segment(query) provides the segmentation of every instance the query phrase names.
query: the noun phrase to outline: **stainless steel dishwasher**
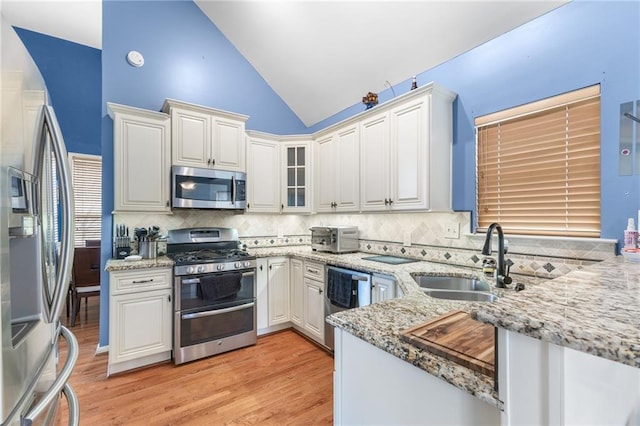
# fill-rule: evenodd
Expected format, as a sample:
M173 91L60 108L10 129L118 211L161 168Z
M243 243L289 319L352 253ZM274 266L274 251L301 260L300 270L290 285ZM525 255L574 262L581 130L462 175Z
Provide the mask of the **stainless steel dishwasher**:
M327 266L325 285L325 316L338 312L357 307L365 306L371 304L371 274L331 266ZM327 347L332 350L334 349L334 327L329 324L325 324L324 333L324 342Z

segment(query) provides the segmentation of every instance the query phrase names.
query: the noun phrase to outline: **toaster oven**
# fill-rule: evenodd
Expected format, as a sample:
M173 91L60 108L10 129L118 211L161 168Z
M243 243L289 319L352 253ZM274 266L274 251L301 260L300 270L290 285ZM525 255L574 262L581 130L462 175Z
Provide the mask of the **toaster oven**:
M311 242L312 250L335 253L345 253L356 252L359 250L358 229L354 226L322 226L310 228L311 232Z

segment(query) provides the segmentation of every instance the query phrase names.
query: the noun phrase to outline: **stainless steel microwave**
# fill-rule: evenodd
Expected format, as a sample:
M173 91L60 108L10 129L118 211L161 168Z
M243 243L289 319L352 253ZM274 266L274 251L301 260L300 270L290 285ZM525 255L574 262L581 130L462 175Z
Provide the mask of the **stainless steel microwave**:
M206 209L219 209L242 210L246 209L246 173L211 169L177 166L172 166L172 208Z

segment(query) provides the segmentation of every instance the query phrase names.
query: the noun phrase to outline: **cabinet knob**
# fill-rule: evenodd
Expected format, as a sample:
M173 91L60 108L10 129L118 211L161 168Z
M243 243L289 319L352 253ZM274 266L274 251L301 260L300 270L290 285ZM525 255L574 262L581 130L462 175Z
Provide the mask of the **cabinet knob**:
M207 161L207 165L211 165L211 160L210 157Z
M323 290L321 289L319 289L319 294L322 294L323 292Z
M211 162L212 166L215 166L215 159L212 159Z
M166 201L166 207L170 207L170 201Z
M281 206L281 212L284 208L284 206L282 203Z
M171 302L171 295L168 295L168 301Z
M260 265L260 269L262 272L263 268L263 265Z
M393 200L391 199L389 199L389 205L393 204Z
M246 207L248 210L250 207L250 203L248 203Z
M272 270L272 266L274 265L269 265L269 269Z
M389 204L389 201L386 197L384 200L384 204L387 205Z

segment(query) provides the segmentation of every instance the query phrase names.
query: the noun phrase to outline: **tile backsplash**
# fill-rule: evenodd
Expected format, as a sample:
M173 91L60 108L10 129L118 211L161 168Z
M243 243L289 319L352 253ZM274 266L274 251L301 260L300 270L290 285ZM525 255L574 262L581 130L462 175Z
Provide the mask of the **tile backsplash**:
M310 227L329 225L358 225L361 251L375 253L388 253L432 261L479 268L483 257L481 250L485 236L471 234L470 212L424 212L296 215L262 214L237 214L225 211L185 210L168 215L155 214L114 214L114 223L123 223L131 228L158 225L163 234L172 229L207 226L229 227L238 229L241 240L248 248L255 247L293 245L305 245L310 243ZM615 254L616 242L609 240L587 239L559 239L537 238L506 235L509 247L507 258L513 262L511 272L550 278L562 275L591 263L602 260ZM445 238L445 230L452 225L459 228L459 238Z

